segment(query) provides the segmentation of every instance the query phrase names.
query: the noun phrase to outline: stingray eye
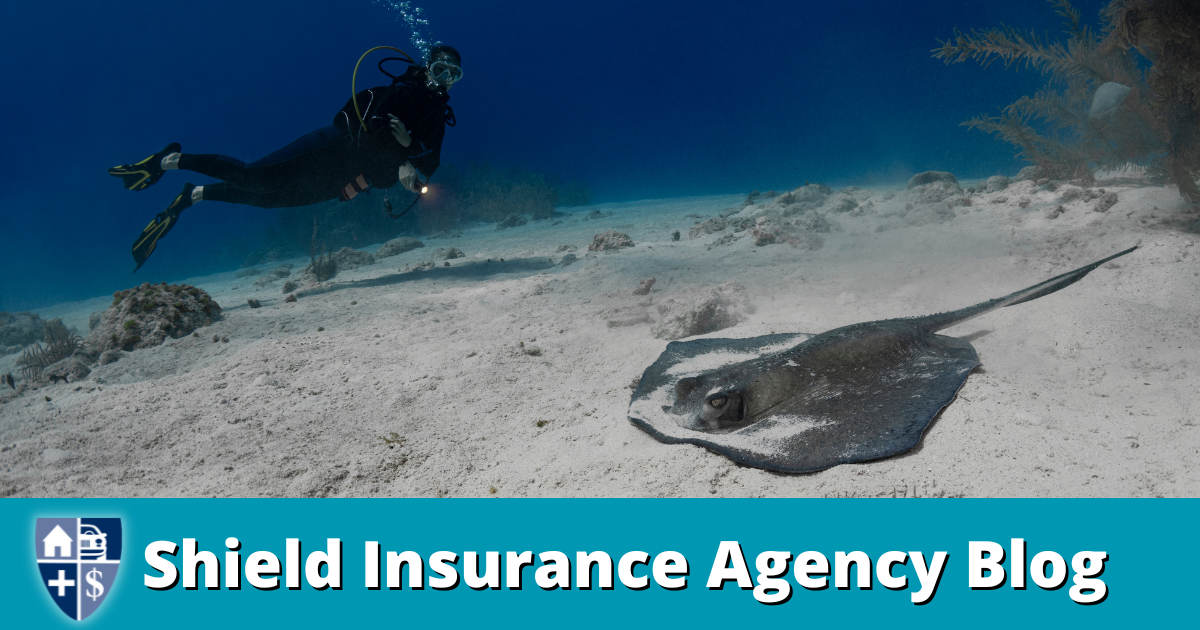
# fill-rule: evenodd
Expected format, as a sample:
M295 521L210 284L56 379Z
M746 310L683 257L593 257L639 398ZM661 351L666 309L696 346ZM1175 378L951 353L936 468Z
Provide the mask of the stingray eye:
M728 401L728 399L726 396L720 396L709 401L711 405L715 408L723 408Z

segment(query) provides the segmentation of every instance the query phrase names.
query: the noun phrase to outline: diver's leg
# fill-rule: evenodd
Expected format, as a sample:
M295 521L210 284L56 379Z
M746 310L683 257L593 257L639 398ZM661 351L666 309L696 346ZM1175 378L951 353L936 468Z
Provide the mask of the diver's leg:
M240 204L263 208L276 208L297 206L315 202L299 203L293 203L292 195L277 193L264 193L241 188L229 183L218 183L196 188L198 193L193 194L193 202L204 200Z
M335 127L331 126L307 134L283 148L249 164L228 156L213 154L182 154L168 162L183 170L189 170L223 180L242 190L264 192L285 190L309 181L317 174L312 172L314 164L330 161L327 157L341 153L340 143L344 142L341 131Z
M178 169L192 171L218 179L239 185L243 183L247 166L244 162L228 156L216 154L180 154L175 163Z

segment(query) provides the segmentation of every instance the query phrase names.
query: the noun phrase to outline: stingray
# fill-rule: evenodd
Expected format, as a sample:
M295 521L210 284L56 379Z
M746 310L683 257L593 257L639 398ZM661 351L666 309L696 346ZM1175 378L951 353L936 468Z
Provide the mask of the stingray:
M629 408L630 421L662 442L695 444L749 466L790 473L813 472L841 464L889 457L914 449L931 420L952 401L970 373L981 361L968 341L934 333L1000 308L1024 303L1066 288L1106 262L1134 251L1135 247L1009 295L955 311L931 315L858 323L815 335L801 333L775 334L743 339L714 338L672 342L640 378Z

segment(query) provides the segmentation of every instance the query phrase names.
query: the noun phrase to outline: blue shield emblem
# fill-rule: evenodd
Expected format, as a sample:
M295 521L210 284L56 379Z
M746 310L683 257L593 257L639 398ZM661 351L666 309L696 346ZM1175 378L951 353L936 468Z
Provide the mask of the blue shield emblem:
M122 537L120 518L38 518L35 527L36 556L41 578L52 599L65 614L76 620L83 620L97 610L113 587L122 552Z

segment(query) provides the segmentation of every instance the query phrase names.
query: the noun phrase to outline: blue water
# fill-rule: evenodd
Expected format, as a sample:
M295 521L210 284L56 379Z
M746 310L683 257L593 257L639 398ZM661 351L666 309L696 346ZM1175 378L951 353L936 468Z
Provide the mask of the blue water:
M956 0L805 2L527 2L417 0L432 36L460 49L466 77L450 92L459 124L447 132L443 162L489 161L589 183L598 202L792 188L808 180L833 184L902 182L915 171L948 170L965 179L1019 170L1010 147L958 123L980 113L990 113L1043 85L1042 75L967 64L946 67L929 52L955 28L988 27L1005 23L1058 36L1061 22L1044 0L985 3ZM7 127L0 171L0 310L21 310L109 293L145 281L173 280L235 268L260 242L276 211L208 202L188 211L143 269L131 277L130 242L177 193L186 175L170 172L157 187L129 192L105 172L108 166L138 160L176 140L188 151L224 153L252 161L327 123L348 98L351 69L361 52L377 44L411 48L409 29L394 9L371 0L219 0L191 1L129 0L116 3L5 2L0 9L0 117ZM1086 19L1095 23L1102 1L1075 2ZM387 83L367 61L361 85Z

